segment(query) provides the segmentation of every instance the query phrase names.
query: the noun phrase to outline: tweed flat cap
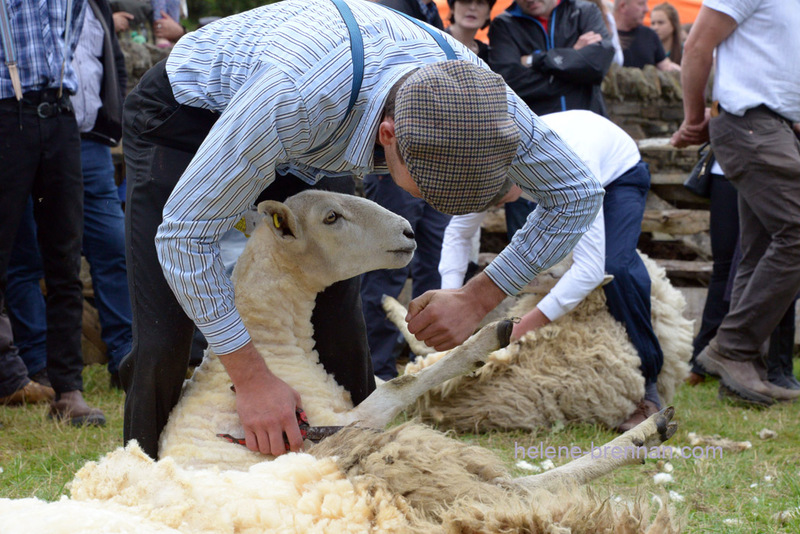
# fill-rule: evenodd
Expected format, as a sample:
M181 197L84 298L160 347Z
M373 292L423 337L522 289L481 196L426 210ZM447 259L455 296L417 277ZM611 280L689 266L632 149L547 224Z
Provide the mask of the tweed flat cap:
M501 188L519 143L519 133L508 112L506 85L500 76L486 69L465 61L454 60L427 65L410 76L398 91L395 106L395 132L400 153L425 200L436 209L444 213L455 215L484 210Z

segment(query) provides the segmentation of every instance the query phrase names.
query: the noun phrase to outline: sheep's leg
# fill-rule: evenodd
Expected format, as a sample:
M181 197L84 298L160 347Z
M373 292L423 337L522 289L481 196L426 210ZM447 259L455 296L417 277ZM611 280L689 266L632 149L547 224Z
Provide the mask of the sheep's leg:
M644 464L645 452L651 453L651 447L657 447L672 436L677 429L677 423L670 422L674 414L674 408L668 407L655 414L632 429L604 445L595 448L587 454L560 467L541 474L514 479L514 483L529 489L543 489L554 490L569 483L581 485L607 474L623 466L633 464Z
M383 428L402 410L412 403L424 393L450 379L473 371L483 365L491 353L508 345L513 324L509 321L504 320L489 324L458 347L454 348L444 357L436 363L413 374L401 376L382 384L366 399L347 414L347 422L356 422L360 425L375 428Z
M433 348L428 346L424 342L417 340L415 336L409 332L405 318L408 312L402 304L390 296L384 295L382 298L382 305L388 320L396 326L409 346L412 353L418 356L424 356L436 352Z

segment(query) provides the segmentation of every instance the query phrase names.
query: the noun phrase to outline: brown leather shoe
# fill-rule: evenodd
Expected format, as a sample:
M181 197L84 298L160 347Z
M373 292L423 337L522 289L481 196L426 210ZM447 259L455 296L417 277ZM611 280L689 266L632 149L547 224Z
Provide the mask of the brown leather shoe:
M696 357L696 363L709 373L720 377L720 381L729 391L738 396L745 402L751 402L758 405L771 405L776 398L771 394L771 390L762 380L753 362L733 360L723 356L710 344Z
M617 427L616 430L621 433L627 432L644 421L649 417L659 411L658 406L650 400L644 399L637 404L637 406L635 410L628 419Z
M29 380L27 384L11 394L0 399L0 405L15 405L32 404L51 401L55 398L55 393L53 389L31 380Z
M96 426L104 426L106 422L103 412L98 409L89 407L82 395L81 391L77 390L59 394L56 400L52 402L50 410L49 417L61 420L68 421L75 426L91 425Z
M690 386L695 386L705 381L705 376L694 372L690 372L689 376L685 379L685 383Z

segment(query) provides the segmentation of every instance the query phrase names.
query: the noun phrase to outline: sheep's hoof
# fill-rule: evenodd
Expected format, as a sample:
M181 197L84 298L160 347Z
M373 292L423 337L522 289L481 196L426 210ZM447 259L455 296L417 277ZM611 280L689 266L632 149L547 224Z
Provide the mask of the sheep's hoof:
M671 421L675 412L674 407L670 406L663 409L655 415L656 419L655 421L658 434L662 442L666 441L674 435L678 427L677 423Z
M497 327L497 335L501 345L500 344L501 348L508 346L510 342L513 328L513 322L510 320L504 320L500 321Z

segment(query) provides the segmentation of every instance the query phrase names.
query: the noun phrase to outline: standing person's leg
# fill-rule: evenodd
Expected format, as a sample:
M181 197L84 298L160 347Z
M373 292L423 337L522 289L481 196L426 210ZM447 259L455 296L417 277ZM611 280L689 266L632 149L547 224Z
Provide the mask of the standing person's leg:
M0 397L3 403L16 403L20 398L25 399L25 388L30 385L25 364L20 358L14 345L10 322L2 310L5 304L7 273L16 235L32 189L41 152L38 117L29 113L20 113L19 104L12 98L0 100L0 170L0 239ZM51 398L54 393L49 389Z
M417 247L411 269L412 283L412 298L416 298L429 290L441 289L441 276L438 271L438 267L441 256L442 243L445 230L452 216L439 212L426 203L422 209L422 215L414 229Z
M651 281L645 266L636 250L640 233L646 197L650 182L649 170L646 163L641 162L607 187L604 202L604 219L606 235L606 272L614 276L612 282L604 286L608 308L613 317L624 324L629 337L637 351L641 361L641 371L645 378L645 398L658 406L660 405L656 389L657 378L663 364L663 353L652 326L650 300Z
M699 331L693 342L692 371L701 380L704 372L695 362L695 358L716 334L718 328L729 309L729 301L725 296L739 232L738 205L736 189L723 175L711 174L710 220L710 234L713 263L712 272Z
M361 279L361 296L366 327L373 367L376 375L382 379L387 380L398 376L393 351L399 336L399 331L387 318L381 304L383 295L398 297L408 277L410 267L399 269L384 269L365 273ZM415 230L426 203L420 199L416 199L396 185L389 175L370 175L364 178L365 197L407 219Z
M16 398L24 395L23 389L28 385L27 370L14 345L10 323L7 317L2 311L4 305L8 267L17 232L30 195L40 156L39 129L38 117L28 113L20 114L18 104L15 100L8 98L0 101L0 157L0 207L0 281L0 398L7 403L16 402Z
M30 113L19 113L18 105L14 99L2 99L0 103L0 137L3 141L0 146L0 227L0 300L5 300L7 273L16 238L31 192L39 161L41 149L39 138L39 118Z
M32 200L29 196L17 233L8 268L8 282L6 290L6 303L14 334L14 340L20 355L28 370L28 375L46 385L50 384L46 369L47 361L46 334L47 330L45 301L40 286L40 281L43 277L42 263L37 242Z
M158 439L172 409L178 400L188 367L189 353L194 325L185 314L164 277L154 244L155 235L162 220L163 206L196 150L215 121L213 114L202 110L178 106L173 97L162 61L148 71L126 100L124 108L123 133L127 175L127 192L125 222L128 282L133 317L131 353L120 364L120 378L126 390L124 429L124 442L135 439L147 454L156 459L158 452ZM182 149L162 145L164 139L173 147L180 141Z
M795 335L795 327L796 315L795 310L796 300L789 307L770 337L768 353L766 358L767 374L767 379L774 384L789 389L800 389L800 385L793 373L793 354Z
M728 177L738 190L742 258L735 278L730 311L721 325L716 338L719 350L728 358L739 361L749 361L760 357L760 348L778 324L800 289L800 143L787 124L767 111L757 108L749 111L744 118L732 118L726 113L715 119L711 130L715 152Z
M710 131L713 149L726 175L738 190L742 257L734 283L730 310L721 324L716 337L698 357L698 362L706 369L721 376L722 385L732 390L744 400L767 404L773 399L796 399L796 393L761 380L755 365L760 362L762 346L774 329L800 289L800 144L789 124L765 108L759 107L748 111L742 118L724 112L710 122Z
M124 218L114 181L114 169L109 146L90 140L81 140L81 155L84 189L84 227L83 250L89 264L101 328L101 334L107 348L109 373L117 375L121 359L130 352L131 340L131 309L125 260Z
M13 343L13 337L9 318L3 311L3 302L0 298L0 406L7 405L15 405L48 401L55 395L52 389L34 382L28 379L26 366L19 356L18 352Z
M80 273L83 220L83 187L80 158L80 136L74 114L62 112L57 116L41 120L42 136L42 155L32 193L38 240L45 275L47 328L47 362L48 376L57 396L50 409L50 417L69 421L74 425L105 425L105 417L101 411L88 406L82 395L83 386L82 373L84 365L81 347L83 300Z

